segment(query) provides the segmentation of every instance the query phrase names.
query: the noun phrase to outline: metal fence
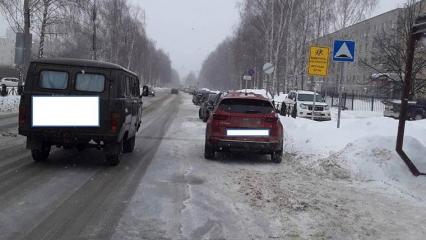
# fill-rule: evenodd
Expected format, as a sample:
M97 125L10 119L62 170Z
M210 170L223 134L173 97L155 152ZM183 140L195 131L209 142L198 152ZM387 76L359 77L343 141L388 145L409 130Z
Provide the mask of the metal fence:
M359 111L364 111L383 112L385 109L385 105L383 104L384 98L375 97L375 96L360 95L344 93L342 95L342 105L344 110ZM326 102L331 106L334 107L339 107L339 99L338 94L330 94L325 97Z
M18 90L18 88L16 87L6 87L4 90L0 85L0 96L17 95L19 95Z

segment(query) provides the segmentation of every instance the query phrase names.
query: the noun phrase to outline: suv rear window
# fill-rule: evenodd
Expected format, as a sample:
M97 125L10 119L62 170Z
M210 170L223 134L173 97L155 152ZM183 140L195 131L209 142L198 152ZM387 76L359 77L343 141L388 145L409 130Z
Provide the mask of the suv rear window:
M79 91L98 92L103 92L104 90L105 80L105 76L104 76L100 74L89 74L85 73L85 74L80 73L76 75L76 80L75 89Z
M220 103L219 108L223 111L234 113L259 114L268 114L273 112L274 110L270 102L262 100L248 99L225 99Z
M66 89L68 84L68 74L67 72L55 71L41 71L40 76L39 85L41 88L52 89Z

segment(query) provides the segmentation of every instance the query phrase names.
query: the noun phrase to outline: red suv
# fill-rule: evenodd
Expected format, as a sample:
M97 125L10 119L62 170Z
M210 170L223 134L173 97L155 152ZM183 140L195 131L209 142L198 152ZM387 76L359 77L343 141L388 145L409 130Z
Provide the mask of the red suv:
M271 158L273 162L280 163L282 159L283 149L283 127L276 112L271 102L266 98L258 94L248 93L232 92L223 97L211 116L207 122L205 146L205 159L213 159L215 156L215 152L222 151L229 151L252 152L267 154L271 154Z

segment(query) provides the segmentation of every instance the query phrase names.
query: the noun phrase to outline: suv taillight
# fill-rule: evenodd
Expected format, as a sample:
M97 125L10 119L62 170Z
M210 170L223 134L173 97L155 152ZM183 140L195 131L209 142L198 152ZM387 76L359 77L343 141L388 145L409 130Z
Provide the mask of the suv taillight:
M24 105L23 104L19 106L19 127L24 127L26 122L26 114L25 110L26 110Z
M265 118L265 121L268 122L277 122L279 118L275 116L273 117L269 117Z
M111 131L114 133L116 133L119 127L120 118L120 114L118 113L113 112L112 114L111 112Z

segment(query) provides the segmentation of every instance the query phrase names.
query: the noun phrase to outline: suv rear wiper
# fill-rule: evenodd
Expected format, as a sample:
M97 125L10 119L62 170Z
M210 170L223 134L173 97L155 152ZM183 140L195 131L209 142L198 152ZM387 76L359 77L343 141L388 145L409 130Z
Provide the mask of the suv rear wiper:
M252 113L252 114L261 113L260 111L256 110L248 110L246 111L244 112L249 114Z

